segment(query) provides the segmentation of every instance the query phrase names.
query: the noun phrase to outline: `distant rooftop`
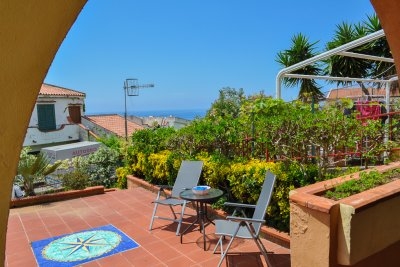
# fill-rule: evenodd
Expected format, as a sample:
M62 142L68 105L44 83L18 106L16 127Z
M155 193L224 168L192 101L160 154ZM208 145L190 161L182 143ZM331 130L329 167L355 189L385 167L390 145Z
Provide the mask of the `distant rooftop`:
M333 100L346 98L353 99L358 99L366 96L363 92L361 88L338 88L336 89L332 89L327 95L326 100ZM367 88L368 91L372 98L373 97L377 97L381 98L386 96L386 90L383 88ZM390 96L395 97L399 97L400 95L399 88L394 89L396 90L391 90L390 95Z
M70 89L43 83L45 84L42 84L39 94L39 96L51 96L70 96L85 97L86 95L85 93Z
M116 114L110 114L108 115L88 115L84 116L84 118L93 123L99 126L104 129L114 133L118 136L123 137L125 137L125 121L124 117L121 116ZM127 130L128 136L132 135L133 132L144 129L144 127L129 120L127 120Z

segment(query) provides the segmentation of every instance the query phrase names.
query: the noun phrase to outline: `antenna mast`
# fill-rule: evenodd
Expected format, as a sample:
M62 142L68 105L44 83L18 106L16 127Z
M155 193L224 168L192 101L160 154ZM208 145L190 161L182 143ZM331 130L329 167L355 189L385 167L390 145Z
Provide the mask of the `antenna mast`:
M125 110L124 116L125 122L125 138L127 142L128 140L128 136L127 117L127 101L126 103L127 96L139 96L139 89L142 88L149 88L154 87L154 84L147 84L139 85L138 80L139 79L135 79L129 78L130 79L126 79L124 83L124 90Z

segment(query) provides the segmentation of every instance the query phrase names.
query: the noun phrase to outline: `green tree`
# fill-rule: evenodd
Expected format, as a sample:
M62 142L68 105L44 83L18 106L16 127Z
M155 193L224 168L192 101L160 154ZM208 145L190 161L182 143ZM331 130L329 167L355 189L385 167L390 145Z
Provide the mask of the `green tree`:
M215 117L230 118L237 118L239 115L241 105L245 98L244 92L242 88L238 89L228 87L224 87L219 92L219 96L217 100L213 102L210 108L207 112L206 117L212 117L217 118Z
M369 60L339 55L334 55L324 62L326 62L325 73L331 76L340 77L367 77L370 64ZM366 33L363 27L359 26L355 26L351 24L343 22L337 26L334 36L332 40L326 44L326 50L331 50L335 48L365 36ZM361 53L365 49L362 47L357 47L350 50L350 52ZM338 85L342 84L347 84L352 83L347 81L337 81Z
M388 78L396 74L396 70L393 63L378 61L374 61L361 58L350 57L341 55L334 55L325 61L326 65L324 71L326 75L338 77L369 78ZM375 14L371 16L368 16L366 20L360 23L354 24L350 24L344 22L338 25L333 38L326 46L326 50L330 50L382 29L378 18ZM392 56L387 40L383 37L366 44L354 48L348 51L354 53L370 55L381 57L391 58ZM369 96L370 94L364 83L358 82L365 95ZM337 85L349 85L353 82L347 81L336 81ZM381 86L380 84L376 84L377 88Z
M286 50L279 52L277 55L276 61L285 68L313 57L316 55L315 46L318 42L310 43L307 37L306 37L300 33L299 34L292 36L292 44L290 48ZM283 82L285 86L290 87L299 86L300 88L298 98L305 102L310 102L320 100L324 98L323 94L320 90L320 88L314 79L287 78L283 78ZM300 69L293 72L294 74L319 75L321 72L320 66L316 63L315 63Z
M161 127L163 128L146 129L140 130L133 133L131 139L132 150L130 151L131 153L140 152L147 154L154 153L167 149L168 139L177 131L171 127Z
M333 162L335 158L333 155L343 151L338 150L344 148L351 150L355 150L355 145L358 140L361 126L360 121L344 116L341 110L333 106L326 106L321 110L319 110L311 116L311 122L308 126L311 133L308 138L310 145L314 148L315 152L314 155L317 161L319 178L321 180L325 177L328 168L339 162Z
M106 146L120 153L122 148L125 141L124 139L120 138L115 135L112 135L108 136L102 136L96 140L102 143Z
M246 98L242 89L237 89L226 87L219 90L219 97L211 106L204 119L197 119L191 122L191 124L179 130L169 141L169 148L173 150L177 151L189 157L202 152L206 152L210 154L218 154L232 158L237 155L238 144L242 139L243 128L239 120L241 107Z
M392 58L393 57L388 43L386 37L382 37L373 41L362 48L365 50L365 54L388 58ZM389 78L396 75L396 69L394 63L379 61L370 61L371 64L369 72L369 77L380 77ZM363 21L362 26L365 30L365 34L370 34L382 29L379 19L376 14L370 15L372 16L367 16L367 20Z

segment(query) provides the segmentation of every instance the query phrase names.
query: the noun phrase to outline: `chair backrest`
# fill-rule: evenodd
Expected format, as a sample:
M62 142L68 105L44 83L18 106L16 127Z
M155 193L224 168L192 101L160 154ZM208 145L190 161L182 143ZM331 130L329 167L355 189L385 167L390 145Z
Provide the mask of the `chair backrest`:
M254 219L264 219L266 211L272 196L273 191L276 178L276 175L273 174L269 171L267 171L265 177L265 178L260 195L257 202L255 210L252 217ZM262 223L253 223L253 227L255 229L257 236L261 228Z
M181 193L184 188L191 188L197 185L202 171L203 163L202 161L185 161L187 160L183 161L182 162L179 170L171 193L172 197L179 197L180 191Z

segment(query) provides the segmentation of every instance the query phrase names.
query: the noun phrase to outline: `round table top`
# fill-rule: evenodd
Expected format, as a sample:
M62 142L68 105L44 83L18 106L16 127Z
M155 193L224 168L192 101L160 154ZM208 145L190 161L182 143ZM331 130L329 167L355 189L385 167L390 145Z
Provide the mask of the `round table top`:
M204 202L211 202L219 198L223 195L223 191L219 189L213 188L211 188L208 194L202 195L195 195L191 189L187 189L181 192L180 195L181 198L186 200Z

